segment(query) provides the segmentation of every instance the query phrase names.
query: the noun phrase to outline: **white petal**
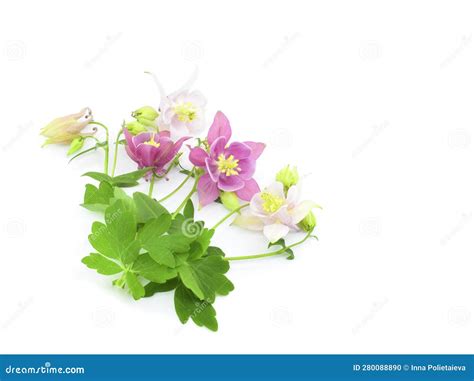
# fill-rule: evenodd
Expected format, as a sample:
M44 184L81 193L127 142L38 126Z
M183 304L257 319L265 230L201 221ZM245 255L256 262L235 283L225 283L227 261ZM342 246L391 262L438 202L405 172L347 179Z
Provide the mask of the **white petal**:
M299 182L298 184L291 186L288 191L286 200L290 207L290 208L295 206L298 202L300 198L301 194L301 186Z
M254 215L260 216L262 217L267 215L263 208L263 201L261 197L261 193L256 193L252 198L250 202L250 209Z
M289 211L293 219L293 222L296 224L303 220L306 215L314 208L319 206L315 203L311 201L302 201L294 208L290 210Z
M269 239L269 241L273 243L286 236L290 230L288 226L281 224L276 223L278 224L267 225L264 227L263 232L265 236Z
M285 199L284 190L283 184L279 182L274 182L265 188L265 192L269 193L275 196Z
M248 212L242 212L241 214L236 217L232 223L232 225L238 226L247 229L251 230L260 231L263 229L264 225L262 220L256 216Z

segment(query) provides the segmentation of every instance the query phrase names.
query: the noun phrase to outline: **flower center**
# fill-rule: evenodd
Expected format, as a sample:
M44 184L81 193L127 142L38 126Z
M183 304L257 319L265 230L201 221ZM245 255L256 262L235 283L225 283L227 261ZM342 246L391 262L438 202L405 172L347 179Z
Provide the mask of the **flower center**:
M285 200L282 198L271 194L266 192L262 192L260 196L262 198L263 202L263 209L268 213L273 213L280 209L280 207L284 204Z
M197 118L197 108L190 102L186 102L176 105L174 108L174 110L177 115L179 120L183 122L190 122Z
M237 175L240 170L238 167L239 160L235 159L233 155L230 155L226 158L224 154L220 154L218 157L217 164L219 172L224 173L227 175L225 176Z
M153 132L150 137L150 140L143 143L143 144L150 145L154 147L158 148L160 147L160 143L156 142L154 139L155 134Z

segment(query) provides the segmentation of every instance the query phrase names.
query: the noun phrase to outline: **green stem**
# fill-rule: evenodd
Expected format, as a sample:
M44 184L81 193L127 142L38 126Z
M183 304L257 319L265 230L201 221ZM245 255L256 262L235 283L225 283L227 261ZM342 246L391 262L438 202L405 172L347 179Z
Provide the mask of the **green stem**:
M243 260L252 259L256 259L260 258L269 257L285 253L287 249L289 249L299 245L303 243L310 237L311 237L311 232L308 232L306 236L301 240L293 244L284 247L276 251L268 253L262 253L253 255L243 256L228 257L224 257L225 260L230 261Z
M92 124L97 125L105 129L106 133L106 140L107 144L104 147L105 154L104 165L104 173L108 175L109 151L109 131L107 127L103 124L99 122L93 121L88 124Z
M148 195L150 197L152 197L153 190L155 181L155 174L153 173L150 179L150 183Z
M199 176L196 176L196 177L195 181L191 190L180 205L178 207L176 210L172 215L172 219L173 219L178 215L181 210L185 206L187 202L192 196L196 191L198 182L199 180Z
M111 175L113 177L115 172L117 161L118 152L120 137L124 131L121 129L118 134L115 142L115 146L113 162L112 166Z
M166 200L171 197L179 191L186 183L192 175L193 173L193 171L191 171L186 177L178 186L177 188L176 188L170 193L164 197L157 201L160 203Z
M226 215L214 225L211 229L214 230L229 218L234 214L238 212L244 208L249 206L250 204L248 203L246 204L244 204L233 210Z

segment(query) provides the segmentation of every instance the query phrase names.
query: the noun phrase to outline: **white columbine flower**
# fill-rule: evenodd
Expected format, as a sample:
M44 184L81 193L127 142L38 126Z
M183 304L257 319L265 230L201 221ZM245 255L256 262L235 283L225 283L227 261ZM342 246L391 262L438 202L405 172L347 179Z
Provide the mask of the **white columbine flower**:
M172 137L185 136L197 136L202 130L204 126L204 110L206 103L205 97L198 91L181 90L165 97L161 100L160 107L160 115L158 119L158 126L160 130L167 130L171 132Z
M288 191L286 196L282 182L275 182L263 191L254 195L250 202L249 208L242 210L241 214L237 216L232 224L252 230L263 231L264 235L268 238L270 242L275 242L284 237L292 230L300 230L298 223L302 221L310 212L317 205L311 201L299 201L301 189L299 184L291 186Z

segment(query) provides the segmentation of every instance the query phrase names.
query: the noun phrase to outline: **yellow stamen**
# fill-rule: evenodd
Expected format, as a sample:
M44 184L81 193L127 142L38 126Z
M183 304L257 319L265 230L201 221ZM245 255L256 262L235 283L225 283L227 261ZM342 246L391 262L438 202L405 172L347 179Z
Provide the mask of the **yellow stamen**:
M151 133L150 140L143 143L144 144L153 146L157 148L161 147L160 146L160 143L159 143L154 140L155 134L153 133Z
M221 173L225 173L227 175L225 176L237 175L240 170L238 167L239 160L238 159L234 159L234 155L230 155L226 158L224 154L220 154L218 157L217 163L218 169Z
M186 123L193 121L197 116L197 108L190 102L187 102L176 105L174 108L174 110L177 115L179 120Z
M273 213L280 209L280 207L284 204L285 200L282 198L271 194L266 192L265 192L260 195L260 196L264 202L262 206L264 210L268 213Z

